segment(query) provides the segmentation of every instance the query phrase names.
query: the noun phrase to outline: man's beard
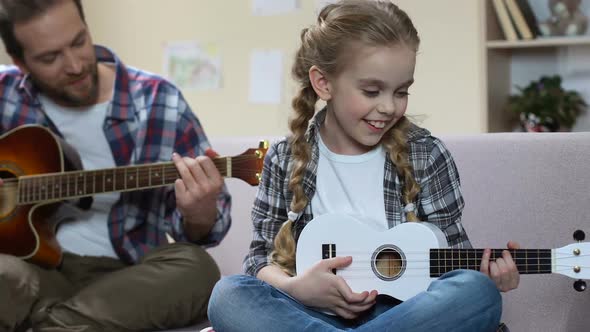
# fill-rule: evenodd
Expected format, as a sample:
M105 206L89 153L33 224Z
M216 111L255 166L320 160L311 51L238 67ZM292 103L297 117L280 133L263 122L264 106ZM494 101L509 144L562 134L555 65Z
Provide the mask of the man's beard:
M95 63L90 69L84 72L84 74L76 78L70 79L69 82L73 82L77 79L81 79L88 75L90 76L91 84L89 91L85 96L80 96L69 93L66 89L52 86L35 78L31 73L30 77L33 83L39 90L43 94L58 104L70 107L81 107L95 104L98 100L98 91L99 81L97 64Z

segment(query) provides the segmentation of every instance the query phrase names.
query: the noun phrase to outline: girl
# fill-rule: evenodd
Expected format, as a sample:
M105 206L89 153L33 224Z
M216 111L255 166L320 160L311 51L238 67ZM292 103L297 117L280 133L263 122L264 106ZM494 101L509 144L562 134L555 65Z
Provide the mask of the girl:
M253 209L254 237L244 264L246 275L226 277L216 285L209 306L209 318L216 331L334 331L344 329L368 331L495 331L502 313L500 292L516 288L519 280L517 269L507 250L496 262L489 262L489 249L484 254L480 271L458 270L445 274L430 285L427 290L402 303L388 296L379 296L375 290L354 293L344 279L331 271L351 265L352 257L337 257L322 260L303 273L295 275L295 247L301 231L314 216L335 212L355 215L371 227L384 230L407 221L429 222L442 230L450 246L457 248L471 248L470 243L460 222L463 204L456 166L444 144L425 130L414 125L404 116L408 100L408 91L414 80L414 71L419 41L418 35L407 14L389 1L344 0L323 9L315 26L302 31L300 48L296 56L292 72L300 84L300 91L293 101L294 115L290 122L291 136L273 145L266 156L262 179ZM318 98L326 102L326 107L316 113L315 108Z

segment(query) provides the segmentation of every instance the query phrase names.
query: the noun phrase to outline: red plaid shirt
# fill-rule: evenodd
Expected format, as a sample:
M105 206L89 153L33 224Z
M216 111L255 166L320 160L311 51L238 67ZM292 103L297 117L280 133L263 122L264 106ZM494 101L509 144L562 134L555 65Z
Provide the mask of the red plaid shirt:
M183 156L194 157L203 154L210 145L199 121L177 88L163 78L125 65L107 48L95 46L98 61L113 64L116 68L116 77L114 95L104 120L104 132L113 153L116 166L170 161L173 151ZM131 263L136 262L151 249L167 241L165 233L169 234L177 241L188 241L183 229L182 216L176 208L174 188L170 186L155 189L121 193L120 199L113 205L107 222L111 241L115 250L122 260ZM38 98L38 92L30 79L13 66L0 70L0 134L25 124L36 124L48 127L60 137L60 132L46 115ZM217 220L209 235L197 244L208 246L217 245L228 231L231 223L230 212L231 198L225 187L217 201Z

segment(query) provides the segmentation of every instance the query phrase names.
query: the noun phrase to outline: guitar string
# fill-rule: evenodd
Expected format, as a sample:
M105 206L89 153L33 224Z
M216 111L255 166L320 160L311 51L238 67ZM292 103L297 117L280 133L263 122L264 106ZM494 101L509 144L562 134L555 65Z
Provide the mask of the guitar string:
M58 175L42 176L45 180L44 182L41 177L37 178L29 178L25 179L27 190L36 191L42 190L49 184L53 185L57 183L63 186L78 184L83 184L85 179L77 176L67 175ZM231 175L233 177L241 177L246 178L250 176L254 176L255 172L259 171L258 167L250 169L243 169L237 170L233 169ZM22 180L14 179L16 180L5 179L3 185L0 186L0 192L12 190L18 187L19 182L24 183ZM137 176L132 179L133 182L141 182L147 185L150 180L155 181L159 180L152 175L146 174L140 172ZM128 174L126 177L124 174L118 173L114 175L108 174L97 174L101 172L96 172L96 175L85 176L87 181L89 177L94 178L90 181L96 180L96 177L103 178L109 177L119 179L122 177L128 178L127 177L135 174ZM173 180L179 178L177 171L165 171L163 176L164 180ZM126 179L130 186L129 179Z
M83 178L77 176L84 173L80 172L68 172L66 173L55 173L48 175L38 175L27 177L23 179L15 178L3 179L4 184L0 188L0 189L10 185L15 186L23 180L27 181L27 184L42 185L42 179L54 178L53 179L61 178L60 184L66 182L73 183L83 181ZM83 171L91 176L108 176L112 177L116 176L121 177L121 176L138 174L137 178L133 178L133 182L137 179L148 180L153 177L153 176L148 169L141 169L139 170L126 173L120 170L113 172L111 170ZM248 175L261 170L256 167L235 169L235 165L232 169L232 175ZM177 176L178 174L177 170L164 169L164 176ZM222 173L227 169L221 169Z
M102 172L100 171L110 172L114 171L123 172L127 169L149 170L151 168L174 166L173 162L163 162L160 164L144 164L123 166L116 168L89 170L76 170L64 172L57 172L45 174L23 175L29 179L35 177L54 176L63 176L66 174L70 175L88 172ZM240 164L254 160L263 159L255 155L248 155L246 156L226 157L218 158L213 160L216 166L223 167L222 171L225 170L227 159L225 158L231 158L232 165L232 169L236 167L235 163ZM20 180L17 178L9 178L2 180L6 183L9 182L16 182ZM254 170L259 170L259 167L255 167L251 169L245 169L249 171Z
M80 171L75 171L64 173L53 173L49 175L38 175L26 178L26 192L22 197L24 202L46 199L50 196L55 197L55 189L52 188L45 191L46 187L50 182L52 187L56 182L55 178L59 178L58 184L62 186L59 190L59 197L64 196L63 187L67 187L65 195L70 196L71 189L70 185L75 188L77 185L86 186L85 180L88 176L93 177L93 188L96 187L96 177L99 176L104 180L105 176L115 177L115 182L118 177L124 176L125 177L136 175L131 181L135 181L138 186L140 181L142 186L153 187L155 186L149 182L153 180L153 172L163 169L163 181L178 179L178 173L173 163L163 163L160 165L139 165L112 169ZM251 167L251 160L258 159L262 159L254 155L244 156L232 157L232 172L231 176L245 178L249 176L253 176L253 172L261 172L260 167L247 168L239 167L247 162ZM22 179L12 178L4 180L4 185L0 187L0 196L7 193L12 196L15 195L14 189ZM227 159L215 159L214 161L221 172L225 172L227 166L225 163ZM95 192L104 192L106 184L98 186L103 189ZM112 191L118 191L123 188L115 187ZM86 173L86 177L79 177L79 175ZM46 180L50 177L54 177L52 181ZM127 179L127 185L129 185L129 180ZM88 193L84 192L84 194L90 194L94 192ZM78 196L72 193L71 196ZM46 181L41 180L45 177Z
M36 189L40 187L45 186L49 183L55 184L55 179L61 178L58 184L79 184L84 183L85 180L88 180L88 175L87 178L70 175L63 175L61 174L57 175L42 176L47 179L55 177L54 181L45 181L41 180L41 177L37 178L26 178L26 185ZM140 171L141 172L135 172L124 174L125 173L105 174L98 171L95 175L90 175L94 181L97 176L102 179L103 178L117 179L120 180L124 177L127 182L131 181L134 182L146 182L150 180L157 181L152 174ZM251 169L246 169L232 170L232 176L235 177L236 175L241 176L253 175L253 172L258 171L258 168L253 168ZM178 173L174 170L164 170L164 174L161 177L165 180L178 178ZM5 181L4 185L0 187L0 191L6 186L17 186L19 180L15 181ZM134 177L130 180L130 176Z
M121 175L112 177L113 182L105 184L101 183L106 177L95 178L85 183L84 178L71 178L60 181L54 181L37 182L28 183L21 188L20 202L25 203L31 203L48 199L84 196L90 196L97 193L115 192L145 188L145 189L172 185L174 180L179 179L178 172L168 172L162 176L164 183L161 184L153 183L161 180L152 178L148 175L139 174L138 176L132 179L120 179ZM254 176L253 172L260 170L254 169L251 171L246 170L240 171L233 171L231 177L243 179L247 181L250 179L258 181ZM0 188L0 197L11 196L17 196L18 190L18 186L15 182L14 184L5 184L6 188ZM56 184L60 186L56 189L51 188ZM77 188L80 192L74 192Z
M4 185L14 184L15 185L23 180L32 182L36 181L40 182L44 179L51 178L60 178L64 180L73 182L77 181L82 181L82 178L78 176L85 173L91 176L101 174L108 176L121 176L138 174L142 179L149 179L151 173L157 170L142 169L127 172L120 170L115 171L109 170L103 170L76 172L54 173L28 176L24 176L20 178L13 178L3 179ZM234 165L232 168L232 175L237 174L251 174L256 171L260 171L260 169L256 167L248 168L240 168L236 169ZM163 171L166 176L177 176L178 172L174 169L164 169ZM225 167L219 171L226 172Z

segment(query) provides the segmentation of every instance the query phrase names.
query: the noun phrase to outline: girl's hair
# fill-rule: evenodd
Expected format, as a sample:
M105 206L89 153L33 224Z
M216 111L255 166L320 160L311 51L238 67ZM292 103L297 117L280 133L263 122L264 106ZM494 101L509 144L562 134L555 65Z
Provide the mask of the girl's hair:
M355 54L349 50L357 44L364 46L382 46L403 45L417 52L419 43L418 34L407 14L389 1L344 0L327 6L320 12L316 25L302 30L301 37L301 45L295 57L292 73L301 88L292 101L294 113L290 120L289 126L292 134L289 138L294 162L288 188L294 196L289 209L298 214L302 212L308 202L303 189L302 183L306 167L310 160L311 148L305 136L309 123L315 113L315 106L318 99L309 79L309 70L314 64L328 77L336 77L342 70L345 64ZM407 117L403 117L382 137L382 143L388 152L404 187L403 192L403 199L406 205L412 203L420 189L412 174L412 169L408 156L407 134L411 124ZM296 246L292 227L293 221L290 213L288 221L284 223L274 240L274 248L270 260L288 274L294 275L295 267L295 252ZM407 220L416 221L417 218L413 209L407 213Z

